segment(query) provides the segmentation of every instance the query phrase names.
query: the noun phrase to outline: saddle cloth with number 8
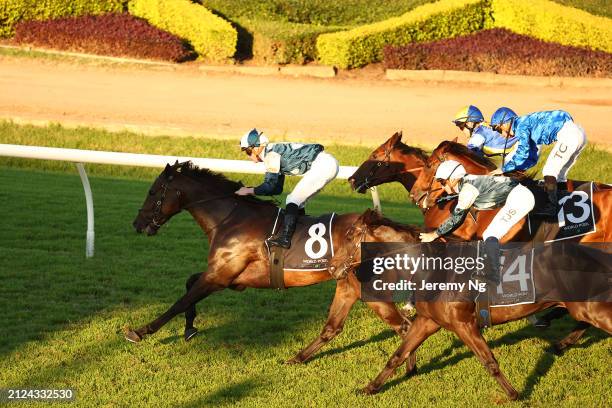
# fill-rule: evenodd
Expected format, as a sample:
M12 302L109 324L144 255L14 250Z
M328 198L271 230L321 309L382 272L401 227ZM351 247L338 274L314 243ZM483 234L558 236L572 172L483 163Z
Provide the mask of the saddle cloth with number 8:
M333 256L333 244L331 232L335 213L321 215L320 217L300 216L297 223L296 230L292 238L291 249L285 250L284 265L285 272L298 271L315 271L326 270L330 261ZM283 218L279 209L270 236L281 230Z

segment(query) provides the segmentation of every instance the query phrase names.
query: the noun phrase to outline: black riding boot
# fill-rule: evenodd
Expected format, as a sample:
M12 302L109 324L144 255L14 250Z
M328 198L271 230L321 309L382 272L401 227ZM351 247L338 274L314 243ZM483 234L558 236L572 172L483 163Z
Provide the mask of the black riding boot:
M282 231L269 238L267 241L269 246L278 246L287 249L289 249L291 245L291 239L296 228L297 221L298 217L299 207L295 204L291 203L286 206L283 224Z
M488 237L484 242L484 252L486 256L484 260L484 270L485 274L484 279L487 283L493 285L494 287L498 286L501 281L500 275L501 271L500 254L500 248L499 239L492 237Z
M552 217L556 217L558 210L558 198L557 181L555 177L551 176L544 176L544 188L547 194L548 198L548 202L538 211L536 211L537 214Z

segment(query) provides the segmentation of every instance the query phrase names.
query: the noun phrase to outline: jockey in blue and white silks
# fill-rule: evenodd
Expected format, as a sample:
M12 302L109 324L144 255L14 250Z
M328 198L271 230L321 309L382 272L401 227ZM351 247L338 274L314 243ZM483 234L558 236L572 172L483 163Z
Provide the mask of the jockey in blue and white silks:
M296 226L299 210L304 207L307 201L337 176L339 169L338 161L330 154L324 151L324 147L320 144L284 143L270 143L267 137L254 128L242 137L240 144L241 148L251 159L257 163L263 162L266 170L263 183L256 187L242 187L235 193L239 195L275 195L283 193L285 175L304 175L286 198L286 205L284 217L283 230L267 240L268 244L290 249L292 236Z
M549 199L548 205L543 209L543 213L551 215L556 214L558 205L557 194L557 182L567 182L567 174L586 144L586 137L583 129L574 122L570 114L561 110L535 112L524 116L519 116L509 108L501 107L491 117L491 126L506 137L517 137L517 148L513 157L503 167L503 172L510 172L516 170L526 170L536 165L539 158L539 146L555 143L543 168L544 183Z
M497 162L499 167L511 159L516 148L516 137L505 138L500 134L492 129L485 121L483 114L475 105L470 105L461 109L455 116L452 122L468 137L467 146L468 148L478 154L486 156Z

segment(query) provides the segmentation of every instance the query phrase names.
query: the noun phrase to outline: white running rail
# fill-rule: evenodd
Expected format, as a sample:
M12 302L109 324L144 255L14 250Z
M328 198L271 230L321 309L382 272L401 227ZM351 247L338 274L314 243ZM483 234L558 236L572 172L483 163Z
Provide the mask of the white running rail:
M218 172L226 172L256 174L262 174L266 172L263 166L250 161L176 156L141 154L47 147L4 144L0 144L0 156L34 159L68 161L76 163L78 171L82 181L86 199L87 213L86 257L92 257L94 253L94 217L93 198L89 182L83 163L89 163L119 165L162 168L167 164L172 164L176 162L191 161L199 167ZM358 167L341 165L337 178L342 179L348 179ZM381 211L380 199L376 187L370 189L374 207L377 211Z

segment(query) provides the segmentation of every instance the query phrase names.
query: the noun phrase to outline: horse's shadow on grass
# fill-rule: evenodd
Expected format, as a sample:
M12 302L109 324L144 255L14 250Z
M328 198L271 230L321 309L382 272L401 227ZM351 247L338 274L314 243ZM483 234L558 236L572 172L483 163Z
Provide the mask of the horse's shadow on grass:
M567 317L563 322L563 327L556 330L542 330L527 326L520 329L506 334L501 337L487 343L494 353L496 347L504 345L511 346L527 339L539 338L550 343L540 355L538 360L528 376L523 391L519 391L521 398L529 398L542 377L550 370L556 360L564 357L552 353L552 344L560 340L563 336L568 335L575 322ZM434 371L455 366L467 358L476 358L470 349L453 355L454 351L464 346L463 342L455 338L451 344L437 356L431 359L422 366L417 364L418 370L417 375L427 374ZM569 347L573 349L585 349L605 339L606 335L596 328L589 328L580 343ZM387 390L410 379L412 376L400 376L386 383L381 391ZM487 375L483 366L481 375Z

